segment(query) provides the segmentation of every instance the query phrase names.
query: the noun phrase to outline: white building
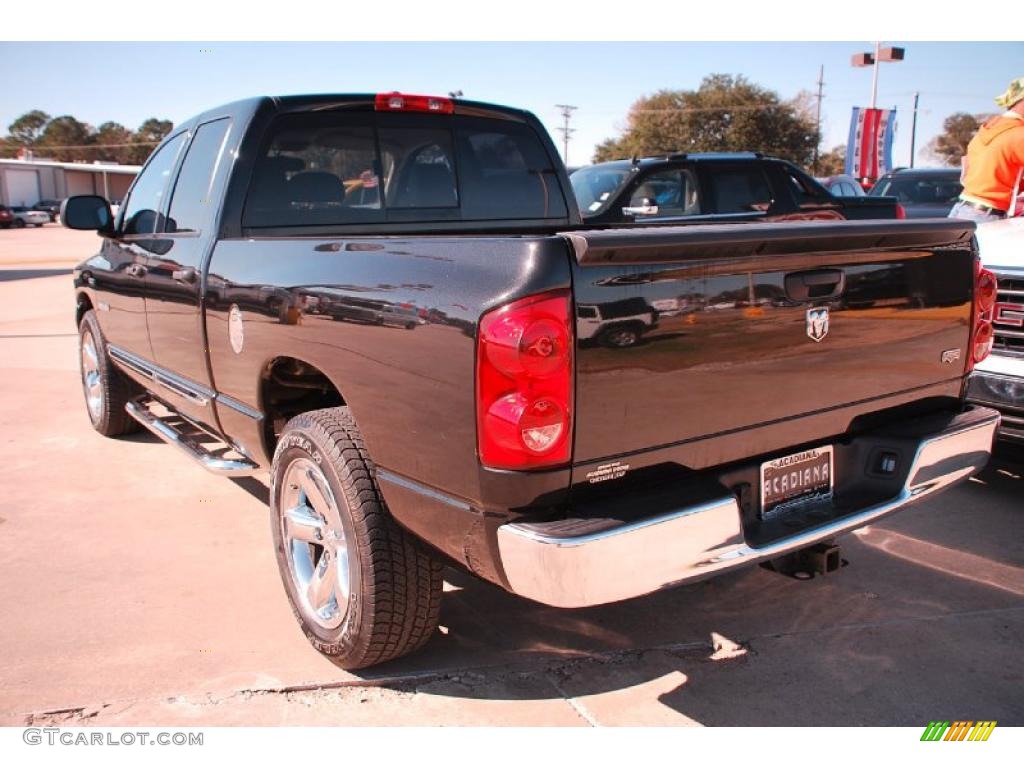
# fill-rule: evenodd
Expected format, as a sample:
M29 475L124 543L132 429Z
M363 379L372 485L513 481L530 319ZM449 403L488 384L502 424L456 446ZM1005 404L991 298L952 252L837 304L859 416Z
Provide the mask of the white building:
M123 199L132 181L142 166L101 163L80 163L45 160L26 160L0 159L0 204L11 206L30 206L42 200L60 200L71 195L92 194L100 195L111 201L119 201Z

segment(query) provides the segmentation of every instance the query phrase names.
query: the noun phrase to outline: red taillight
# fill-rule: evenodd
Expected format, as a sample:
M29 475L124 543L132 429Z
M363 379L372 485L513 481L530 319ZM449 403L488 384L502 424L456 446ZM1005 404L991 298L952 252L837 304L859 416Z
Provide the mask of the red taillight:
M973 305L974 313L968 369L972 369L974 365L981 362L990 354L994 344L993 313L997 296L997 280L995 274L988 270L981 267L980 262L976 260L975 272L974 301Z
M454 112L454 104L451 99L439 97L403 94L397 92L377 94L375 98L375 107L376 111L421 112L430 112L444 114L450 114Z
M996 303L997 291L997 280L994 273L984 268L980 268L976 277L975 290L975 307L978 314L990 315Z
M907 219L906 210L901 204L897 203L896 206L896 219Z
M531 469L568 463L571 457L573 342L571 299L568 291L557 291L519 300L490 311L480 319L477 356L477 416L478 446L481 463L488 467L503 469Z

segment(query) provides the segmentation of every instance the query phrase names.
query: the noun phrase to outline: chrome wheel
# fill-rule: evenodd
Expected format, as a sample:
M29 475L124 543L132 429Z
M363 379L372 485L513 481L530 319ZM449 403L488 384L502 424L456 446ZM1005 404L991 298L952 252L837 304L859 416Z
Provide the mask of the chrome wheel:
M281 513L280 524L289 576L301 611L307 620L325 629L336 629L343 621L347 611L351 583L348 546L338 505L321 469L310 459L298 458L289 465L282 480L280 505Z
M89 330L85 330L81 337L81 372L85 396L90 416L94 422L98 422L102 416L104 403L99 361L94 337Z

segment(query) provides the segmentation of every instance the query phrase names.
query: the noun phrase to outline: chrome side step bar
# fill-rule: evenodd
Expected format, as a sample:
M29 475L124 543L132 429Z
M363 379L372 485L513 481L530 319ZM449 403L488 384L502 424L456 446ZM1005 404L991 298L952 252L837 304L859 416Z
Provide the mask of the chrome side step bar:
M258 465L246 458L227 458L204 447L202 437L209 441L218 439L207 434L183 416L173 413L173 419L162 418L152 413L146 403L146 398L140 398L125 404L128 414L155 435L167 443L177 447L207 470L216 474L230 476L251 476L259 470ZM173 424L171 420L181 422L183 426ZM222 452L229 452L231 448L227 448Z

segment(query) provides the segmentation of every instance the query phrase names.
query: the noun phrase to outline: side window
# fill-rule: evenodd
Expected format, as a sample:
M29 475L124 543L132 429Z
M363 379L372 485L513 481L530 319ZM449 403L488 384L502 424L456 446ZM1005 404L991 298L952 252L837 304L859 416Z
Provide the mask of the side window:
M813 182L792 170L783 170L786 176L797 204L820 203L821 192L813 186ZM839 183L837 194L843 196L848 194L847 188L844 183Z
M766 212L773 201L770 187L761 168L757 167L741 168L736 167L713 170L711 174L711 180L716 213L739 213Z
M450 131L440 129L403 128L383 128L379 130L386 205L389 209L452 208L459 205Z
M173 190L169 212L164 231L168 233L181 232L201 232L209 226L216 208L213 198L216 181L223 176L228 164L227 159L222 157L221 152L231 124L230 119L222 119L199 126L190 144Z
M658 216L698 215L702 212L698 192L696 177L690 168L657 172L645 177L631 195L629 206L641 206L646 203L658 206Z
M150 234L156 230L161 209L167 192L169 178L174 167L177 157L186 137L186 133L181 133L158 149L135 182L122 215L121 233L125 235Z

